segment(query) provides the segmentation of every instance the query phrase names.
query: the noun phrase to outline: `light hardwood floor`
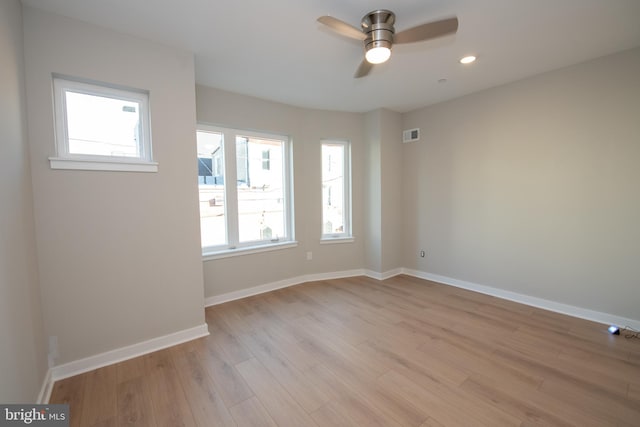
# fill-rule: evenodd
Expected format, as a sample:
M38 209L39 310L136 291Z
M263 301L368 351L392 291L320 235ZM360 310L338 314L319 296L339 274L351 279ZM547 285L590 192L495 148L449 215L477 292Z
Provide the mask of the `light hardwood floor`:
M362 277L309 283L205 309L211 336L56 382L50 403L70 403L71 426L372 426L640 426L640 340L608 335L604 325L578 319L407 276L399 276L382 282Z

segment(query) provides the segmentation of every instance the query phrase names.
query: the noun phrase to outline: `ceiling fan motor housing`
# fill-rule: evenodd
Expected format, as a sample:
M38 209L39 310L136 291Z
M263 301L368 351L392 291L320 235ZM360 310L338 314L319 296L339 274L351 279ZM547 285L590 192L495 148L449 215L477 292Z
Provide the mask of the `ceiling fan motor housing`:
M383 9L370 12L362 18L361 24L363 32L365 32L367 36L364 42L366 51L376 47L384 47L391 49L393 42L393 36L395 32L394 26L395 20L395 14L388 10L381 10Z

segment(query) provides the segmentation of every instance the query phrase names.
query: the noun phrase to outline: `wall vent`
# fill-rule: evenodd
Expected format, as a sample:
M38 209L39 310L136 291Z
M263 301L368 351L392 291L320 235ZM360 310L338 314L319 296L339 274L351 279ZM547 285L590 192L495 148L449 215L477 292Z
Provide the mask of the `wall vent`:
M402 138L403 143L406 143L418 141L420 138L420 131L419 127L414 129L404 130L403 133L403 140Z

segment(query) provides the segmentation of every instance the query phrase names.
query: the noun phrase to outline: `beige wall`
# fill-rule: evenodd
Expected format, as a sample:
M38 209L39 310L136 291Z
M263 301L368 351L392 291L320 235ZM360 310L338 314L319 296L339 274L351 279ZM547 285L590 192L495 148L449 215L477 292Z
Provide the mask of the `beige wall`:
M382 175L381 153L382 139L382 130L380 126L382 110L378 109L367 113L364 118L365 138L367 149L365 153L365 215L362 219L366 227L364 252L365 258L365 267L371 271L382 272Z
M364 118L366 145L366 164L365 173L366 179L365 199L366 207L365 216L361 219L366 225L365 259L367 268L373 272L383 274L402 267L402 222L402 146L401 142L402 128L402 115L386 109L378 109L367 113Z
M640 49L635 49L482 92L406 114L403 128L421 127L421 142L404 145L404 265L409 268L634 319L640 319L640 221ZM419 248L428 251L424 261L416 256Z
M381 141L380 151L381 155L381 201L382 259L380 273L388 272L402 267L403 230L402 221L402 213L403 209L402 202L403 175L402 156L402 115L389 110L382 110L380 115Z
M36 233L46 335L58 336L60 355L57 365L204 324L203 281L199 242L195 147L195 100L194 63L192 54L34 9L24 8L27 98L30 148L35 206ZM55 154L52 103L52 72L142 89L150 90L151 128L154 157L159 163L159 173L131 173L51 170L47 158Z
M18 403L35 402L44 378L47 365L36 263L32 193L28 154L24 86L23 37L21 4L19 0L0 1L0 117L0 344L0 403Z
M295 236L299 246L292 248L214 260L204 262L205 294L209 297L310 274L333 272L364 268L364 227L362 219L366 214L363 204L363 190L365 183L363 179L364 153L362 115L299 108L223 91L203 86L197 86L197 116L200 123L277 133L290 136L293 144L295 215ZM345 139L352 142L353 209L355 243L320 245L321 219L321 187L320 140L327 138ZM314 255L311 261L306 261L306 254L309 250Z

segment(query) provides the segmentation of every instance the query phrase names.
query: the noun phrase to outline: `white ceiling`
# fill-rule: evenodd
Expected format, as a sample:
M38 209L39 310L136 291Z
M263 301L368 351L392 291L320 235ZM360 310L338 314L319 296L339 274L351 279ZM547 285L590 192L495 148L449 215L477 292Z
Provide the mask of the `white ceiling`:
M640 0L282 0L23 0L24 4L192 51L195 55L196 81L201 84L298 106L333 110L363 112L383 107L400 112L404 112L533 75L640 45ZM359 79L351 77L363 56L362 43L336 35L315 21L320 15L332 15L358 27L363 15L378 8L390 9L396 13L396 31L445 17L456 16L460 19L457 35L415 44L395 46L390 62L375 67L369 76ZM478 57L476 64L464 66L458 63L458 58L472 53Z

